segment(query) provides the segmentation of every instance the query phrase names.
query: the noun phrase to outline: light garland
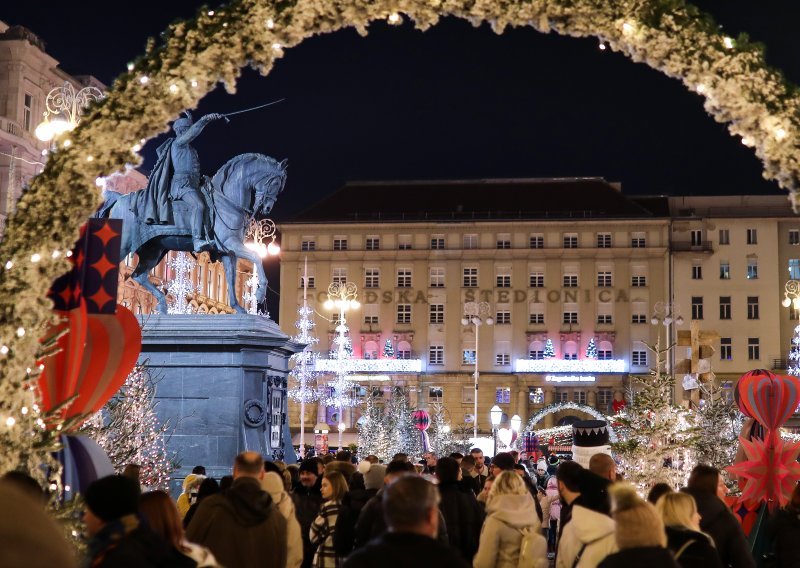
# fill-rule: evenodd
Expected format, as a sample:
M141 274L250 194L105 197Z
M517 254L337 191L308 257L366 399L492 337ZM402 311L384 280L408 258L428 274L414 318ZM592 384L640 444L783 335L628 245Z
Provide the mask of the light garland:
M560 372L569 373L621 373L626 372L625 360L605 360L589 359L573 360L551 359L516 359L515 364L515 370L519 373L556 373Z
M350 359L343 361L331 358L328 359L320 358L316 360L315 371L321 373L328 373L335 372L339 369L345 369L347 373L390 373L394 374L411 373L421 373L423 364L421 359Z
M191 282L191 273L195 265L195 261L188 254L180 251L176 256L167 263L172 270L175 276L168 284L167 289L169 293L174 299L168 303L168 314L190 314L196 312L187 299L188 295L194 292L194 288Z
M243 66L250 65L266 76L286 50L313 36L352 27L365 36L371 21L385 20L399 9L396 1L306 0L277 4L269 0L233 0L212 15L200 10L194 20L174 22L161 36L161 44L150 41L144 56L131 63L104 100L89 107L80 125L50 155L44 171L33 179L19 200L0 247L0 257L20 265L35 252L55 248L67 250L77 237L80 226L102 200L93 180L141 159L130 150L137 140L152 138L168 129L168 123L187 108L192 108L221 81L232 94ZM448 15L463 18L476 25L487 21L498 34L510 26L529 26L541 32L583 37L594 36L609 48L683 82L690 90L703 83L704 108L716 121L727 124L731 134L745 141L763 163L764 175L789 191L794 207L800 184L799 134L800 130L800 96L779 72L767 66L762 49L742 36L735 40L722 33L712 18L680 0L553 0L549 2L519 0L403 0L402 11L424 31ZM19 327L39 329L53 317L46 293L53 279L70 268L61 258L0 273L0 344L9 345L10 353L0 361L0 399L18 411L20 380L39 348L36 333L16 339L12 332ZM17 468L22 457L19 438L0 435L0 445L6 449L0 460L0 471ZM164 97L170 84L188 80L192 88ZM281 49L263 49L276 44Z
M617 442L617 435L612 426L615 418L607 416L590 406L567 401L552 404L544 407L531 417L523 431L539 434L542 430L536 429L535 425L541 421L547 415L569 410L575 410L583 412L590 415L596 419L606 421L608 425L609 433L609 437L612 442Z

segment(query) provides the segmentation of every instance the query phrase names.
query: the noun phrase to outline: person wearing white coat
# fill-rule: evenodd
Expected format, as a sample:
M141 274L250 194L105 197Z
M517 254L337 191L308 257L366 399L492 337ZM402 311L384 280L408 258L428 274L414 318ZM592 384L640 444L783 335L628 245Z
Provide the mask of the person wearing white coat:
M297 520L293 501L284 489L283 480L276 472L266 472L261 482L262 489L270 495L276 507L287 522L287 559L286 568L299 568L303 560L303 547L300 524Z
M558 547L558 551L556 559L556 568L595 568L607 556L618 551L617 545L615 541L615 521L605 515L579 505L575 504L572 509L571 521L565 525ZM575 564L576 558L580 553L580 560Z
M519 562L520 550L523 539L523 529L527 529L532 546L528 556L535 560L530 568L544 568L548 565L546 540L539 532L540 526L533 499L519 475L512 471L503 471L495 479L487 498L486 510L487 514L480 537L478 550L473 560L473 568L516 568Z

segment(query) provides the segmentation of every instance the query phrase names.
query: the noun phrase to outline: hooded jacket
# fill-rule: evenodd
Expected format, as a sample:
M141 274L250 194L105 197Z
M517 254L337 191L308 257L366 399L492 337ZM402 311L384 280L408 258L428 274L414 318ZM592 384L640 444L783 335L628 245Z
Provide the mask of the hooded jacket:
M262 489L270 495L275 506L287 522L287 561L286 568L300 568L303 560L303 541L299 522L297 520L294 502L284 488L283 481L279 475L273 472L267 472L261 482Z
M675 559L682 568L722 568L721 560L710 536L687 528L665 526L668 542L667 547L676 555L680 550L680 557Z
M320 475L313 486L309 488L298 483L293 492L292 497L295 507L296 516L300 526L301 535L303 540L303 561L302 566L306 568L310 567L314 554L315 548L311 543L309 537L309 530L313 522L317 516L322 505L321 486L322 477Z
M755 568L756 564L747 544L746 538L740 524L724 502L714 495L684 487L683 491L693 496L697 504L698 511L701 516L700 526L701 530L711 536L722 561L723 567L742 568Z
M483 513L474 495L461 491L456 481L439 482L440 501L439 507L446 524L449 543L452 547L460 551L467 562L471 562L477 550L483 518Z
M205 476L194 474L188 474L182 483L183 491L179 497L178 497L176 505L181 519L184 519L191 505L191 500L190 493L193 488L197 488L205 478Z
M258 480L250 477L239 477L227 492L210 496L202 501L186 532L187 540L206 546L210 549L220 564L228 568L248 567L256 565L267 568L285 568L287 559L287 522L274 505L269 495L262 491Z
M497 495L492 497L487 504L487 516L480 535L478 551L473 560L473 568L516 568L518 564L523 528L528 528L535 536L536 545L534 549L534 555L546 564L547 545L544 538L537 532L540 526L532 497L528 495Z
M617 551L617 546L615 540L615 523L610 517L581 506L577 503L572 506L571 520L564 528L558 547L558 552L556 562L556 568L572 568L574 561L584 544L587 544L576 568L594 568L607 556Z

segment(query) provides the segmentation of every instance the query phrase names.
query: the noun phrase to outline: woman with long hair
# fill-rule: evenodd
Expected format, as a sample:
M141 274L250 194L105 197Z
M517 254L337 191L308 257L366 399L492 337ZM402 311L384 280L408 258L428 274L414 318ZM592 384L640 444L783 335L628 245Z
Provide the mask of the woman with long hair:
M682 568L722 568L721 560L711 537L700 530L700 518L694 498L687 493L675 492L670 492L662 495L657 501L655 506L665 525L667 538L667 547L672 551L675 558Z
M342 500L348 490L348 484L344 476L339 471L331 471L324 474L321 485L321 491L323 503L318 515L311 525L309 533L311 544L316 547L312 563L313 568L340 568L343 559L336 554L334 543L334 536L336 523Z
M771 545L776 557L778 568L793 567L800 566L800 485L796 485L786 506L776 511L767 526L767 538Z
M168 494L163 491L158 490L144 493L139 497L139 513L145 518L151 529L178 553L195 561L198 567L219 567L217 561L209 550L199 545L191 543L185 540L183 526L176 506Z
M532 559L533 563L525 565L534 568L547 567L547 541L539 532L540 526L533 498L521 477L513 471L503 471L494 480L486 501L487 516L482 529L477 553L473 560L473 568L516 568L520 563L520 555L527 559ZM531 549L526 551L521 550L523 546Z
M634 487L628 484L618 483L611 487L612 500L613 504L612 515L616 524L614 536L619 551L607 556L598 564L598 568L627 568L634 567L661 568L680 568L666 547L667 541L663 521L652 504L639 497Z

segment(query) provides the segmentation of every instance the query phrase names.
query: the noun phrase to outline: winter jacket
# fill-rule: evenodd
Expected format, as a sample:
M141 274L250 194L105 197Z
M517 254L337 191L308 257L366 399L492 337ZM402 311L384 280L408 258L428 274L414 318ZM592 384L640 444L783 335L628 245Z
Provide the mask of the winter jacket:
M354 548L356 525L361 511L368 501L377 494L378 489L363 489L348 491L343 498L336 524L335 539L334 543L338 554L343 557L348 555Z
M188 474L182 483L183 491L177 500L176 504L181 520L185 517L191 505L192 505L190 493L197 490L200 484L205 478L205 476L194 474Z
M108 523L95 535L89 540L87 553L88 561L86 565L92 568L189 568L198 565L195 561L170 546L144 524L137 515L127 515Z
M536 544L534 553L546 566L547 542L538 531L540 526L532 498L528 495L496 495L487 502L487 516L480 535L478 551L473 560L473 568L517 568L522 538L521 529L527 528L533 533Z
M295 507L296 516L299 523L303 542L303 568L308 568L311 566L315 548L311 543L309 539L309 530L313 521L318 515L322 502L321 492L320 490L322 477L318 477L316 484L312 487L308 488L300 484L295 487L292 497Z
M778 568L795 567L800 566L800 512L787 508L782 508L777 511L768 522L766 531L767 539L776 555Z
M340 502L336 501L327 501L321 508L319 514L310 527L309 537L311 542L316 548L313 559L312 566L315 568L339 568L342 560L336 553L334 546L334 537L336 522L340 507Z
M286 568L300 568L303 560L303 543L300 525L297 519L296 515L294 502L286 492L282 492L279 497L272 499L281 514L287 521L287 559Z
M598 564L598 568L630 568L635 567L658 568L681 568L675 560L669 550L661 547L642 547L622 550L608 556Z
M474 495L460 490L457 482L443 482L438 485L440 496L439 508L446 522L449 543L454 548L460 551L467 562L471 562L473 557L477 551L483 518L483 513Z
M574 561L584 544L586 545L577 568L594 568L607 556L617 551L615 539L615 522L609 517L574 503L571 509L571 521L564 526L558 546L558 551L556 559L556 568L572 568Z
M342 568L406 568L419 565L441 568L469 568L469 564L462 559L457 551L437 540L421 535L409 533L386 533L356 551L345 560Z
M262 490L257 479L249 477L236 478L228 491L204 498L186 532L187 540L206 546L210 549L220 564L228 568L256 566L267 568L282 568L286 567L287 549L287 522L274 505L270 496Z
M722 568L721 560L712 540L708 535L682 527L666 527L668 542L667 546L675 556L681 551L676 560L682 568Z
M755 568L756 565L739 522L724 502L715 495L702 492L689 488L684 488L683 491L693 496L697 504L698 511L701 516L700 526L701 530L711 536L725 568Z

